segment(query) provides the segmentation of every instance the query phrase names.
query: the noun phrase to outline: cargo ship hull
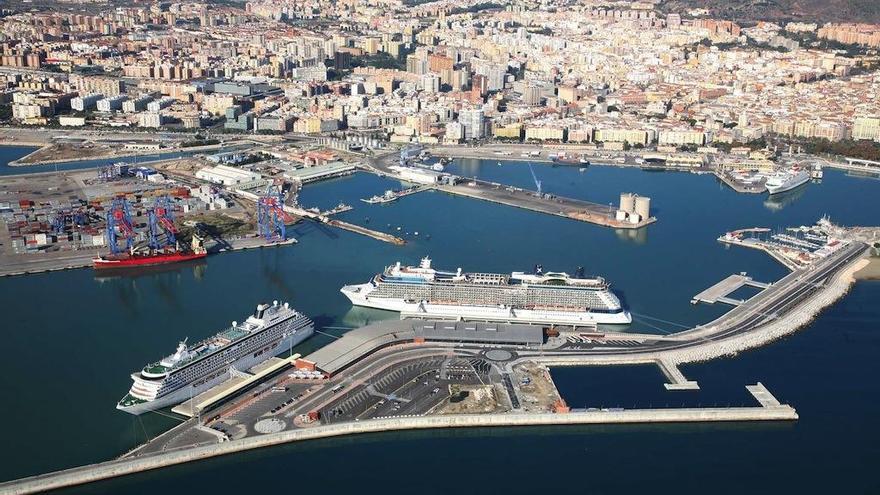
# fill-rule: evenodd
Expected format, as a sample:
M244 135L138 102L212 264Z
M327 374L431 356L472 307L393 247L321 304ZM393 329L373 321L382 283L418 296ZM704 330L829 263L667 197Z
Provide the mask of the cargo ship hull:
M206 258L207 252L192 253L194 252L187 253L175 252L149 255L140 255L120 257L105 257L95 258L93 261L94 268L100 270L118 268L126 268L150 266L182 262Z

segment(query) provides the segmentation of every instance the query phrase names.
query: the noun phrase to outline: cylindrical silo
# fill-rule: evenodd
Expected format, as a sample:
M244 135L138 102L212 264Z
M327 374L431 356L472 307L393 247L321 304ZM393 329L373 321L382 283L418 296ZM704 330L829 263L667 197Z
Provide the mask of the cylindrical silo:
M642 197L640 196L635 198L635 206L634 210L642 219L646 219L650 218L650 197Z
M635 212L635 196L631 193L621 193L620 198L620 210L630 213Z

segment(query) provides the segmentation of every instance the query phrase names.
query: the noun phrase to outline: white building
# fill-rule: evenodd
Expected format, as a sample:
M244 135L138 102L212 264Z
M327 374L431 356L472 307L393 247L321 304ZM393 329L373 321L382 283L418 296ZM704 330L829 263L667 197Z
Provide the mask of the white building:
M157 112L144 112L139 115L139 125L142 127L155 128L159 127L165 123L165 116Z
M433 94L440 92L440 77L435 73L424 74L421 78L421 84L423 89L426 93Z
M420 184L434 184L438 183L442 174L439 172L427 169L413 167L395 166L388 167L398 173L400 178L405 181Z
M145 95L137 98L128 100L123 103L122 108L125 113L131 113L140 112L146 110L148 104L155 99L150 95Z
M196 178L207 181L226 186L231 186L259 180L263 177L259 173L229 166L223 165L219 165L211 167L205 167L196 172Z
M172 105L176 100L171 97L164 97L162 98L151 102L147 104L147 110L151 112L158 112L162 109L166 108Z
M97 93L81 96L71 99L71 109L78 111L84 111L88 109L92 109L96 107L97 102L103 98L103 94Z
M99 100L96 104L97 110L100 112L109 112L119 110L121 110L123 103L129 98L124 95L119 95Z
M485 127L486 129L486 122L484 117L484 113L482 109L472 109L470 110L462 110L459 114L458 121L461 125L463 129L463 138L466 140L472 140L481 139L486 136Z

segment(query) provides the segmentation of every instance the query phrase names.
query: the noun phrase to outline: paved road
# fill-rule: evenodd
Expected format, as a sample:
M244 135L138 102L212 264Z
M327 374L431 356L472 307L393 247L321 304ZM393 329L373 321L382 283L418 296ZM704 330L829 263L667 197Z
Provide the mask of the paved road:
M403 343L383 349L364 358L303 397L281 412L287 419L312 411L333 411L346 401L350 401L337 416L343 419L368 418L386 415L421 414L443 398L429 393L435 387L432 373L428 380L431 387L422 387L422 381L410 387L398 383L400 377L382 380L400 368L415 363L429 363L452 357L469 359L480 358L488 348L504 348L512 351L509 361L494 364L502 365L527 360L540 362L544 359L554 359L564 356L602 359L606 357L658 356L665 352L680 350L721 341L752 332L796 308L843 269L862 256L867 248L866 244L855 242L841 248L838 252L806 269L793 272L756 296L709 324L668 336L662 336L625 345L566 346L558 348L538 350L521 346L511 346L430 342L418 345ZM382 389L381 393L405 391L412 400L397 407L394 401L387 400L381 407L376 407L379 396L371 396L371 400L359 400L370 394L367 387L380 381L395 390ZM265 404L248 404L251 398L244 395L232 402L244 404L241 409L250 423L265 415L277 401ZM511 383L508 388L516 409L517 396ZM344 385L343 389L332 390L338 385Z

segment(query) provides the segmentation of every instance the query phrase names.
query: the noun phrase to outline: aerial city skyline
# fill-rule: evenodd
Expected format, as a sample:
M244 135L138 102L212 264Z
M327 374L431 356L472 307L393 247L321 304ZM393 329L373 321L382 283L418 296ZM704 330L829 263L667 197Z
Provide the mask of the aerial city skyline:
M877 489L873 471L877 383L880 257L880 11L850 0L764 2L543 0L195 1L33 0L0 2L0 290L7 309L7 358L0 367L5 397L0 419L10 426L0 472L0 493L150 493L192 486L214 491L298 489L334 492L531 493L541 490L640 492L667 488L687 493L776 491L869 493Z

